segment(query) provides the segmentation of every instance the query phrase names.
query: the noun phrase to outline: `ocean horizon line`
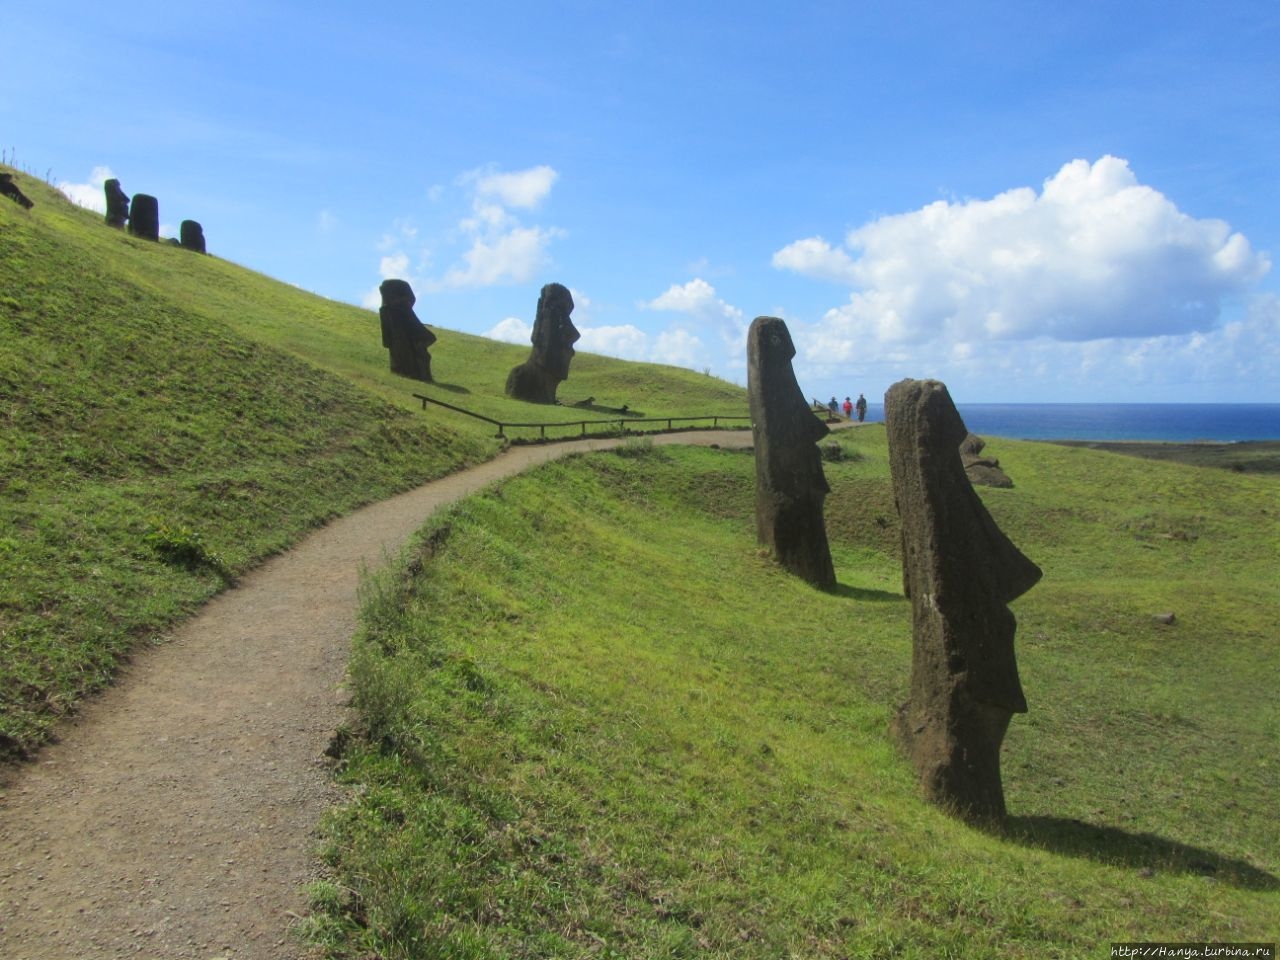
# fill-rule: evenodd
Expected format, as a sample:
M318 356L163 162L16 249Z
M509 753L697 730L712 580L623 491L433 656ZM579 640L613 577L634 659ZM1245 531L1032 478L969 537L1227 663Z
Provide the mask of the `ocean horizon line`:
M1033 440L1191 442L1231 443L1280 440L1280 402L1184 402L1135 401L1125 402L970 402L955 402L968 429L978 435ZM869 404L869 419L883 419L883 404Z

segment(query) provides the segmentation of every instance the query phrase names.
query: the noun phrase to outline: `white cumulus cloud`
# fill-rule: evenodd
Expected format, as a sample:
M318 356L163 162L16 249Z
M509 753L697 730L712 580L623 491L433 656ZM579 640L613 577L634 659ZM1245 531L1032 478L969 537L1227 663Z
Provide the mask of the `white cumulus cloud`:
M714 287L701 278L696 278L682 285L673 285L666 291L644 305L650 309L679 312L689 314L700 319L718 319L740 320L743 316L742 311L719 298Z
M1223 301L1245 292L1271 268L1267 255L1252 250L1247 239L1220 220L1191 218L1157 190L1139 183L1125 160L1107 155L1093 163L1074 159L1045 181L1041 191L1018 187L988 199L932 203L919 210L881 218L850 231L840 247L817 237L796 241L774 253L773 266L815 278L846 283L853 288L848 302L827 312L809 339L808 356L830 360L851 359L871 341L884 345L941 342L972 351L974 343L1041 338L1069 342L1116 338L1150 338L1210 329L1218 322Z
M522 171L505 173L483 170L464 175L463 179L475 181L475 190L478 197L494 197L504 206L531 209L536 207L550 192L559 175L551 166L541 165Z
M532 325L519 318L507 317L484 334L487 338L510 343L527 345L531 343L532 331Z
M579 326L581 337L575 346L580 351L600 354L623 359L643 361L651 359L649 336L637 327L631 324L592 327Z
M108 166L97 166L92 169L88 183L78 184L62 181L57 184L58 189L74 203L78 205L106 215L106 203L104 189L105 182L109 179L114 179L115 175Z
M553 239L564 235L557 228L517 227L491 235L476 236L470 249L462 255L463 265L454 267L446 272L441 284L450 287L481 287L507 282L523 282L533 279L546 261L546 248Z

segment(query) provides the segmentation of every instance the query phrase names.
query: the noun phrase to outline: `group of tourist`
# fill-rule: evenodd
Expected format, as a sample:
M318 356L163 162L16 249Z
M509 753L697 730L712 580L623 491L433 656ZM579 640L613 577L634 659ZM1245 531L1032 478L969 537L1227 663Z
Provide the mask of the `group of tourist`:
M846 395L842 405L833 395L827 405L832 417L838 417L842 412L845 419L852 419L856 410L858 423L864 422L867 410L867 402L864 395L860 394L856 402ZM819 406L815 400L814 406Z

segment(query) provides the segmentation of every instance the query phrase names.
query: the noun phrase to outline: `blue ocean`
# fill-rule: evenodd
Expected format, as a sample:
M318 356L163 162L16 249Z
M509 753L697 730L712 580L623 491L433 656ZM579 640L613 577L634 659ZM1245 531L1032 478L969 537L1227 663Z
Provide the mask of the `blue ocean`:
M1148 441L1181 442L1201 441L1230 442L1257 440L1280 440L1280 404L1089 403L1021 404L956 404L969 430L979 435L1039 440ZM883 420L883 408L875 404L868 410L868 419Z

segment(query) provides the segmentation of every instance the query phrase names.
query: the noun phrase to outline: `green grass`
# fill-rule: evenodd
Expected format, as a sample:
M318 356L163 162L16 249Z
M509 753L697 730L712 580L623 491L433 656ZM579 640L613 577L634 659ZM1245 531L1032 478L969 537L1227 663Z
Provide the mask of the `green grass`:
M0 760L29 754L83 697L106 684L137 642L148 642L247 569L338 514L494 455L500 446L490 425L435 408L425 414L411 395L425 386L390 375L375 313L318 298L220 259L130 237L33 178L11 171L35 206L29 213L5 199L0 209ZM701 374L582 355L576 359L570 383L599 396L665 415L745 412L743 391ZM528 350L441 330L433 367L444 385L426 391L504 420L567 420L566 411L515 402L501 395L507 369L526 358Z
M339 773L352 796L328 823L330 878L316 886L309 935L336 957L1105 957L1110 941L1272 940L1280 917L1275 701L1278 528L1274 481L1135 461L1095 452L994 440L1017 488L983 492L997 521L1045 570L1045 580L1017 603L1019 659L1032 712L1014 720L1003 755L1010 820L1006 832L976 831L925 804L886 734L890 714L907 694L911 613L902 593L883 430L872 426L840 436L851 456L829 464L827 513L840 589L826 595L781 572L754 544L752 457L738 452L666 448L587 456L544 467L467 501L433 524L400 569L370 581L351 673L360 723L346 735ZM1178 616L1170 627L1151 618L1170 609Z

